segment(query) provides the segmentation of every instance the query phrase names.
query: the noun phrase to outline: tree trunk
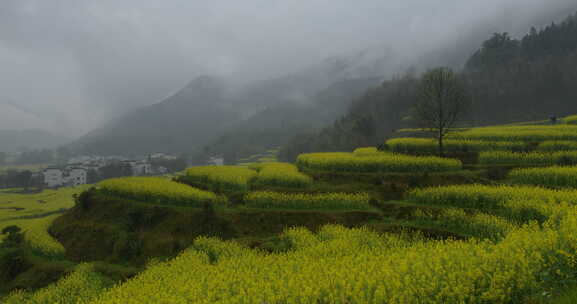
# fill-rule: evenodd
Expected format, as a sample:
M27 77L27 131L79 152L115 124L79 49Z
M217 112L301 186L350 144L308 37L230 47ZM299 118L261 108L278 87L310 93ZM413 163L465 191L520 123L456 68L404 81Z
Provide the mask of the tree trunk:
M444 137L442 132L439 128L438 138L438 142L439 154L440 157L444 157L444 153L443 138Z

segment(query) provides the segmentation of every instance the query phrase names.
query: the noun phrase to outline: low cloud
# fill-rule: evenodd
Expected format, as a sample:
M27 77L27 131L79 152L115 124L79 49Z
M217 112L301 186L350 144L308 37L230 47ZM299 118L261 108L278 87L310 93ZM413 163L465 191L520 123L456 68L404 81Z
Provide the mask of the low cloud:
M350 1L346 0L251 0L247 1L153 0L1 0L0 5L0 111L1 128L40 127L68 135L78 135L129 109L157 101L201 74L215 74L243 83L293 72L331 56L353 53L367 48L374 52L391 50L407 61L474 33L484 36L496 31L509 31L516 35L524 33L530 25L541 25L570 14L575 7L574 0L473 0L469 1L443 0ZM17 103L36 114L20 113L19 107L7 106L8 102ZM31 119L12 119L21 114Z

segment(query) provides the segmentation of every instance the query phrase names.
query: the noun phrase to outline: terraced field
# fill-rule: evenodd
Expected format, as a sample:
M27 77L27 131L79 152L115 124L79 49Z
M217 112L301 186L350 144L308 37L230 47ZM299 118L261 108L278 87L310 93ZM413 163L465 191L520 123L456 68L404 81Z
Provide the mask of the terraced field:
M74 206L74 202L73 195L78 194L87 188L87 186L74 188L62 188L58 190L44 190L43 192L35 194L22 194L18 193L18 189L5 189L0 192L0 230L8 226L15 225L20 227L24 230L26 239L36 248L48 254L57 255L64 253L64 248L47 233L47 229L55 218L62 214L64 211ZM0 238L5 237L0 234Z
M8 303L261 303L546 303L577 284L577 189L575 167L516 168L500 180L492 180L491 165L506 165L524 167L553 165L570 161L574 152L555 147L571 147L566 141L577 137L577 129L570 126L518 125L459 130L452 138L455 148L481 154L479 163L465 170L459 160L426 156L413 156L365 147L351 152L302 154L296 164L266 163L243 166L195 167L173 181L150 178L111 180L88 193L82 208L76 208L55 222L54 230L60 232L66 249L83 254L76 242L91 243L70 231L82 230L95 240L95 227L105 232L116 231L118 238L100 244L110 247L109 253L152 262L135 277L112 285L89 265L79 264L78 269L56 285L34 292L16 292L4 300ZM195 198L200 193L213 197L227 197L217 208L206 205L182 203ZM413 149L433 152L430 139L412 139L395 142ZM539 144L563 139L563 144L547 144L547 148L537 151ZM169 248L187 248L167 259ZM449 183L445 178L449 173L457 177ZM515 152L520 147L531 147L531 151ZM391 193L399 198L390 200Z

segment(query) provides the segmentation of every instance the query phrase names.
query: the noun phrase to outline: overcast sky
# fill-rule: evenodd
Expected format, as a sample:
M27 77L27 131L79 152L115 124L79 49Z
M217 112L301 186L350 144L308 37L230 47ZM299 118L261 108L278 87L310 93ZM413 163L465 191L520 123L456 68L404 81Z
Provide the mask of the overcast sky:
M576 0L262 0L0 0L0 129L41 127L58 133L77 136L104 122L115 113L140 105L151 104L176 90L198 75L209 74L247 81L269 78L292 72L330 56L347 54L367 48L378 49L387 47L414 57L482 28L488 33L496 31L509 31L520 34L535 22L548 22L547 18L570 14Z

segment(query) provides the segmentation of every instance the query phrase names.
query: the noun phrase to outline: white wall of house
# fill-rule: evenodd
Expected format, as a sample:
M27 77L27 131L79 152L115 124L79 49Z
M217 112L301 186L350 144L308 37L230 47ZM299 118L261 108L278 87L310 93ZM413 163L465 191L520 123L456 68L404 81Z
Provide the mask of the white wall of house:
M50 188L53 188L65 186L77 186L87 184L87 170L83 168L73 168L65 170L53 168L43 170L43 172L45 185Z
M150 163L142 162L144 163L135 163L130 167L132 167L133 175L138 176L144 175L148 175L152 174L152 167Z
M64 179L63 172L61 169L49 168L50 169L45 169L43 173L44 177L44 182L46 186L52 188L62 186L64 183Z
M208 163L210 164L208 165L223 166L224 164L224 159L221 157L210 157Z
M87 170L86 170L82 168L72 168L68 173L67 180L67 184L71 186L77 186L87 184Z

